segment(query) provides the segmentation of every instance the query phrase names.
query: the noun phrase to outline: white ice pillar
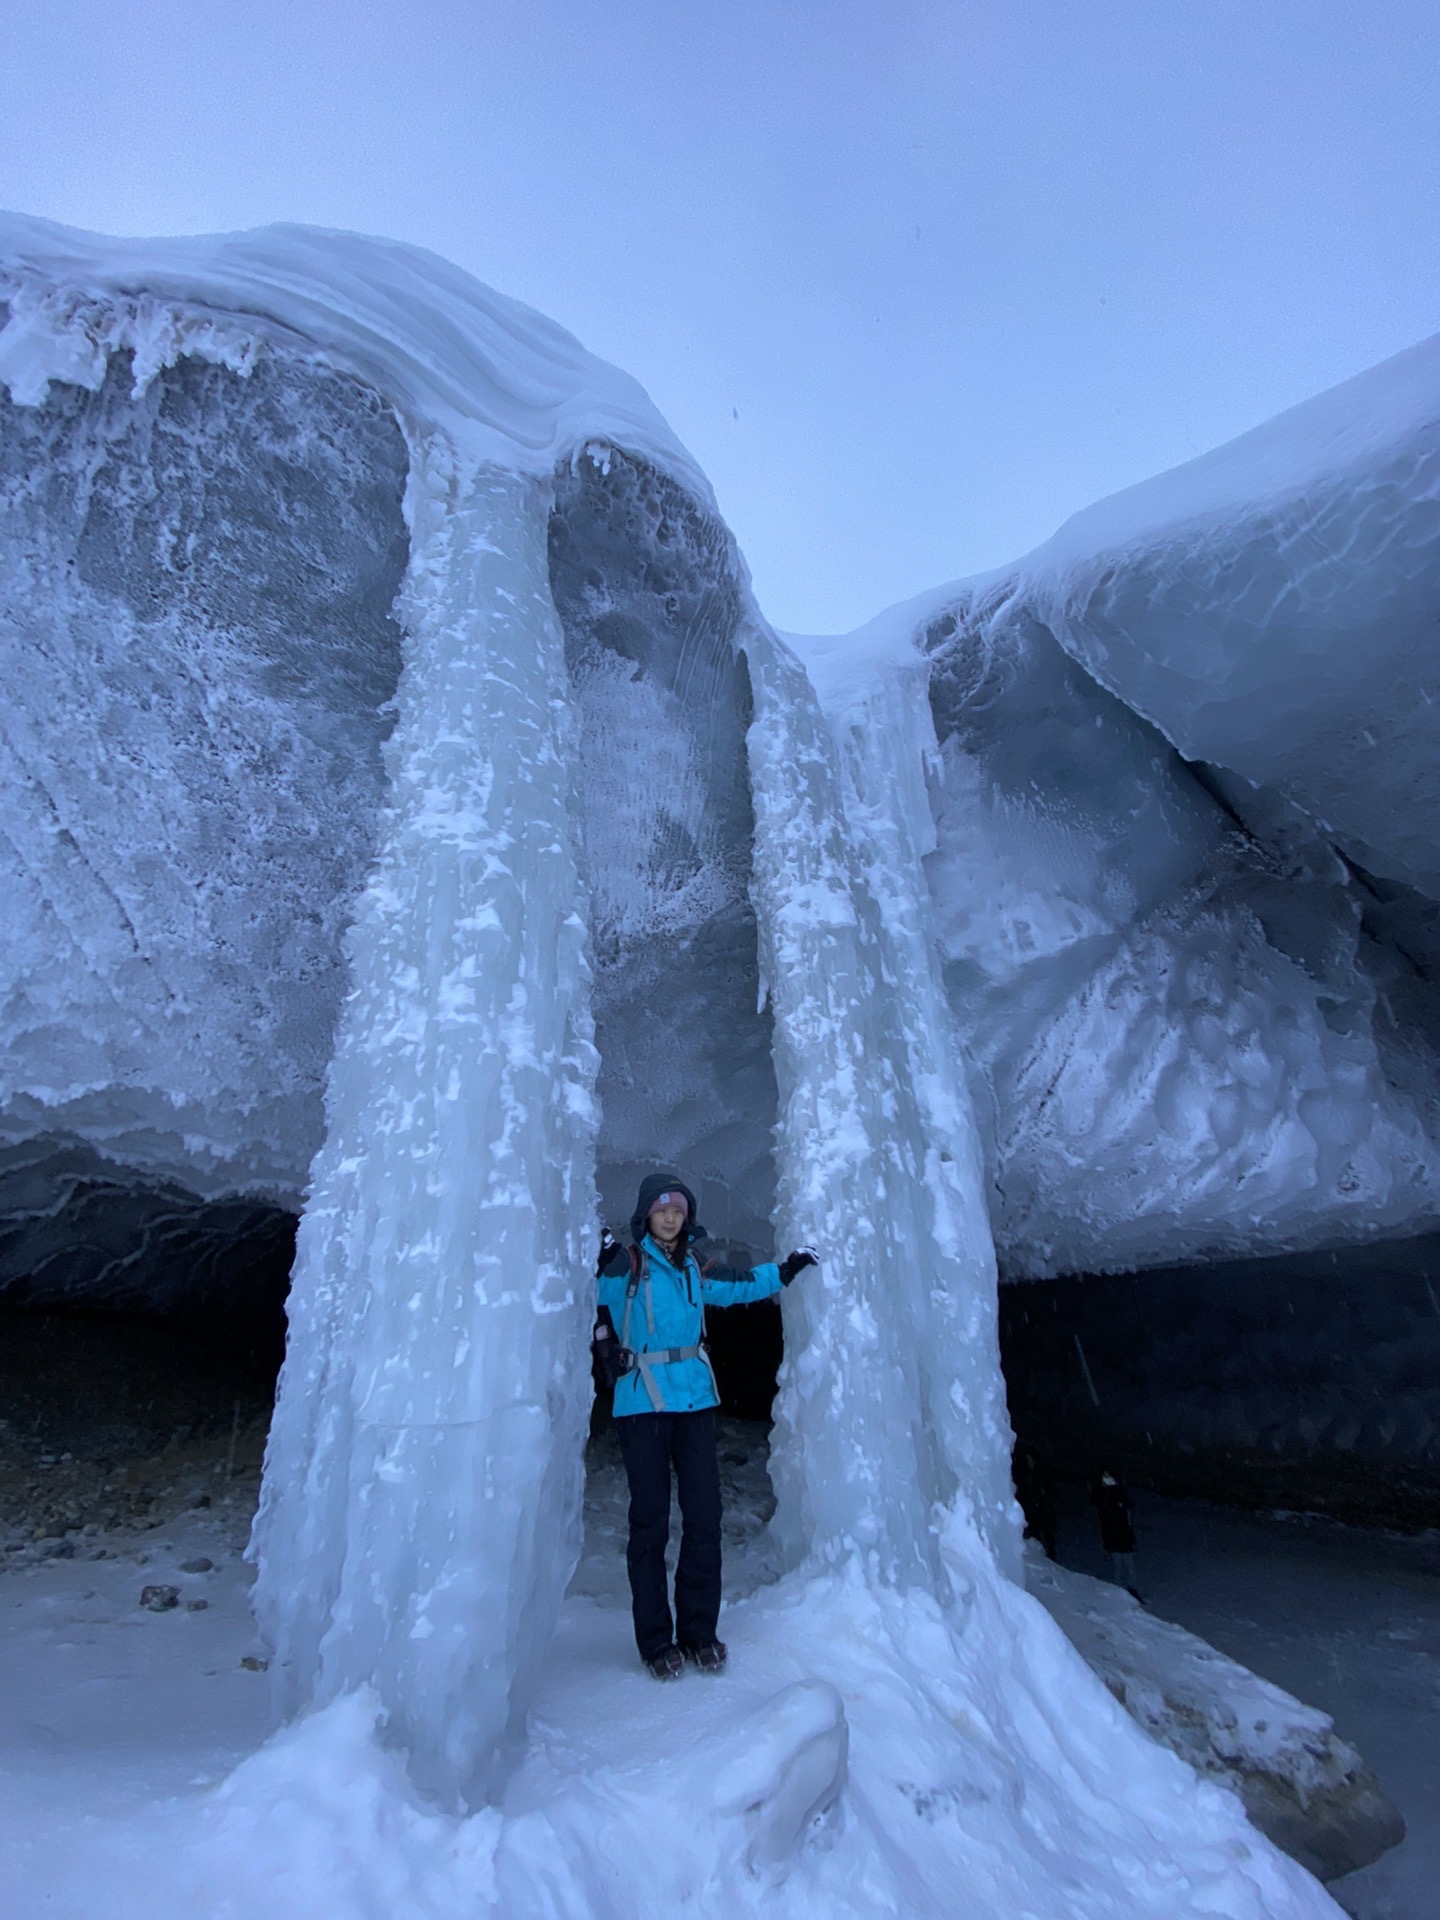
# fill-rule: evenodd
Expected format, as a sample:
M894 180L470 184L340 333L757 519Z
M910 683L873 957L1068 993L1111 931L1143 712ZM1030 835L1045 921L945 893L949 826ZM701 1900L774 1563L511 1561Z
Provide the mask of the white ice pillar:
M1005 1571L1018 1572L1019 1536L1009 1477L1010 1435L999 1363L995 1266L978 1136L933 938L922 858L934 840L923 769L933 745L923 668L881 679L867 701L832 733L804 671L766 634L746 642L757 712L748 740L756 822L753 890L773 1011L781 1111L777 1137L780 1237L817 1245L822 1271L801 1277L785 1298L786 1352L771 1465L779 1503L775 1525L790 1559L860 1556L874 1577L944 1591L936 1517L964 1502Z
M496 467L456 473L439 446L418 453L407 500L413 539L404 610L408 640L377 860L349 937L352 984L327 1088L328 1129L301 1224L290 1306L290 1333L254 1538L257 1616L272 1642L284 1709L373 1686L419 1784L452 1804L473 1803L496 1783L578 1551L584 1424L591 1397L586 1349L593 1207L594 1070L585 939L573 846L563 642L548 587L546 486Z

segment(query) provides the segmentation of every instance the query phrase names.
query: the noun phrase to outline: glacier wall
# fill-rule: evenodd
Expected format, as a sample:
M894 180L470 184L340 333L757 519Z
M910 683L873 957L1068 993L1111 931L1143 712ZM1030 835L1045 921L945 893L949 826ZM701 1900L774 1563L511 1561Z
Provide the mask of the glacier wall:
M381 753L400 664L400 629L390 613L409 550L401 503L408 454L394 415L371 387L281 349L249 365L240 346L237 368L191 356L147 373L134 348L116 350L92 389L59 384L26 406L0 391L0 650L8 689L0 770L0 877L8 903L0 1128L0 1285L46 1297L99 1297L114 1305L185 1289L185 1272L229 1259L248 1227L234 1195L295 1208L323 1129L321 1094L346 976L340 941L350 901L369 863L382 784ZM17 322L13 301L0 307L1 343Z
M1198 768L1064 652L1011 577L991 588L962 590L920 624L940 752L932 787L938 846L927 864L948 990L974 1072L990 1150L993 1222L1006 1275L1028 1277L1227 1258L1421 1230L1434 1221L1440 1193L1440 1002L1410 955L1367 921L1367 892L1315 823L1278 798L1243 821L1207 768Z
M619 1233L626 1229L640 1179L659 1164L682 1166L701 1192L704 1226L743 1256L768 1257L774 1245L776 1091L771 1017L761 1002L756 920L750 897L754 824L745 746L753 699L741 644L747 594L732 540L717 516L659 467L598 446L558 470L549 539L551 588L565 632L571 699L577 719L581 849L589 902L601 1114L597 1153L601 1215Z

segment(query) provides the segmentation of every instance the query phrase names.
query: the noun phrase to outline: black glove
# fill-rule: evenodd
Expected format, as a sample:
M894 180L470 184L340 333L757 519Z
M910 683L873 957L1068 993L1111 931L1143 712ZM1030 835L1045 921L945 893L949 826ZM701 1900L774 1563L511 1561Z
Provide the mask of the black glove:
M628 1270L629 1262L628 1250L611 1234L608 1228L603 1227L596 1267L596 1277L610 1277Z
M789 1285L797 1275L806 1268L818 1264L818 1256L811 1248L802 1248L789 1253L779 1266L780 1279L785 1286Z
M592 1333L592 1355L601 1380L606 1387L613 1390L634 1364L633 1355L620 1345L609 1309L602 1305L598 1310Z

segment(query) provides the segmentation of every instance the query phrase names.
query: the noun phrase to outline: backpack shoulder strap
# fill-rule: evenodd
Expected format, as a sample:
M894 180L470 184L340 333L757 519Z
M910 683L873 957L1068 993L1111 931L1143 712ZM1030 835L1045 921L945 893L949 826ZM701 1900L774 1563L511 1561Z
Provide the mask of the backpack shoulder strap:
M653 1337L654 1329L653 1305L648 1255L643 1249L632 1244L629 1249L630 1273L627 1284L621 1338L622 1347L629 1347L629 1332L632 1309L636 1295L643 1280L646 1291L646 1314L648 1331Z

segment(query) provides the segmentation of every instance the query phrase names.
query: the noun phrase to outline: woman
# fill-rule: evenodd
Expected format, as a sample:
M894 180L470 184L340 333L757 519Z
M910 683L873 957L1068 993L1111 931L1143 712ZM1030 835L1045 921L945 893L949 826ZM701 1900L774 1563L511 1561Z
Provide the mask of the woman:
M719 1673L726 1664L726 1648L716 1634L721 1597L721 1504L714 1411L720 1401L704 1342L704 1310L771 1297L817 1258L806 1248L743 1273L732 1268L702 1274L689 1245L701 1236L693 1192L673 1174L654 1174L642 1182L630 1225L633 1245L627 1250L606 1233L602 1238L595 1349L605 1375L615 1385L614 1414L630 1491L628 1561L637 1645L643 1662L658 1680L678 1678L688 1657L701 1671ZM678 1489L682 1528L672 1620L666 1573L672 1467Z

